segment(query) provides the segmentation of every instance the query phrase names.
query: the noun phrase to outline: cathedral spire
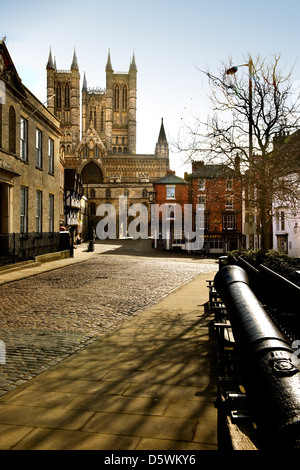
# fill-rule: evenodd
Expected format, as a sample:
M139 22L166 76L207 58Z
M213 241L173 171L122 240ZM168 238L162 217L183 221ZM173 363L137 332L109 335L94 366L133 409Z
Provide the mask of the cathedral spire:
M71 70L79 70L78 62L77 61L76 50L74 47L73 62L72 60Z
M87 91L87 85L86 74L84 71L84 75L83 84L82 91Z
M161 125L158 141L160 143L167 143L167 139L166 136L163 122L163 118L161 118Z
M111 61L110 52L110 48L108 52L108 57L106 67L106 71L113 71Z
M130 66L130 71L137 71L137 68L135 60L135 54L133 51L133 55L132 60Z
M156 145L155 154L157 157L170 159L169 158L169 149L168 142L167 140L163 122L163 117L161 120L161 125L158 140Z
M54 69L53 61L52 56L51 47L50 45L50 50L48 60L46 67L48 69Z

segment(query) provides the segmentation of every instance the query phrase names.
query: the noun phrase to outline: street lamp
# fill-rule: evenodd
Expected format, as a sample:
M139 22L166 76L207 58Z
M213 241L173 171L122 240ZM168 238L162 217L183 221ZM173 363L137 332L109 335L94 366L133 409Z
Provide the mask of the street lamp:
M155 191L148 191L148 198L150 203L154 203L155 199L155 193L156 195Z
M253 162L252 161L253 147L253 132L252 128L253 114L252 93L252 85L253 67L253 63L251 58L248 63L239 65L238 66L234 66L226 70L226 75L232 75L236 73L237 73L239 67L247 66L249 70L249 163Z
M252 99L253 101L252 90L253 64L252 59L250 59L248 63L237 66L234 66L226 70L226 75L232 75L237 73L239 67L245 66L248 67L249 73L249 118L248 116L249 124L249 168L250 176L249 185L250 197L250 201L248 201L248 216L252 213L253 208L252 207L251 199L253 196L252 191L253 193L253 188L251 187L252 183L252 170L253 148L253 130L252 126L253 118L253 106ZM249 232L249 238L250 244L254 245L253 234L251 238Z

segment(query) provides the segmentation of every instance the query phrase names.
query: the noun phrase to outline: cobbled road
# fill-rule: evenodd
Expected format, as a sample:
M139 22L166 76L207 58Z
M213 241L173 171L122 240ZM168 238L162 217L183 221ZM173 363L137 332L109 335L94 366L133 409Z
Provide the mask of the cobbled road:
M5 363L0 364L0 396L20 385L75 352L89 344L98 337L106 334L118 327L131 316L135 315L156 303L164 297L202 272L208 272L216 269L216 262L212 260L193 260L181 258L136 255L125 252L126 256L108 254L96 255L81 263L72 265L0 286L0 339L6 350Z

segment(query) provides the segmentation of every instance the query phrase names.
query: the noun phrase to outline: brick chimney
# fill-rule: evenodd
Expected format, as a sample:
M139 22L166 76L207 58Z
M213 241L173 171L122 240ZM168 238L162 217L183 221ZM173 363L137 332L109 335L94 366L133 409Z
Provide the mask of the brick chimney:
M192 164L192 172L196 172L199 169L203 167L204 167L204 162L202 161L193 161Z

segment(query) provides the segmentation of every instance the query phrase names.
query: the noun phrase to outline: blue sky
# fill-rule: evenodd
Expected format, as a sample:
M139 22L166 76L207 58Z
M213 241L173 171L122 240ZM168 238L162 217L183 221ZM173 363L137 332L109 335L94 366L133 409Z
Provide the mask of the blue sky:
M114 71L127 71L134 50L138 69L137 153L154 153L162 116L169 142L177 139L183 120L192 123L195 116L200 116L205 119L209 113L207 95L207 81L197 68L208 69L217 72L221 63L232 58L238 65L248 52L254 57L258 54L269 58L274 53L281 54L281 64L288 72L294 64L293 80L300 80L299 33L300 0L253 0L249 2L234 0L159 0L144 1L139 0L89 1L80 0L24 1L12 0L1 5L1 36L7 36L6 43L23 83L42 101L46 101L46 65L50 45L59 69L70 69L75 46L82 80L85 70L89 87L105 87L105 66L109 48ZM180 177L191 168L183 165L184 157L171 150L171 165Z

